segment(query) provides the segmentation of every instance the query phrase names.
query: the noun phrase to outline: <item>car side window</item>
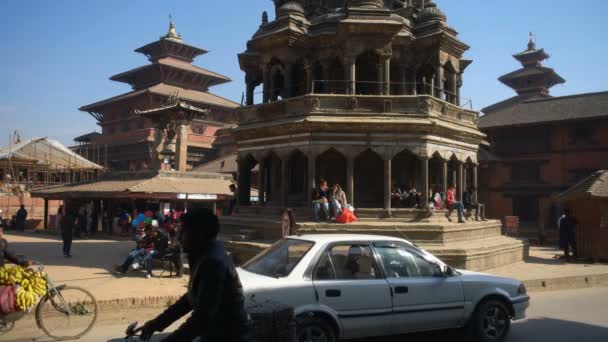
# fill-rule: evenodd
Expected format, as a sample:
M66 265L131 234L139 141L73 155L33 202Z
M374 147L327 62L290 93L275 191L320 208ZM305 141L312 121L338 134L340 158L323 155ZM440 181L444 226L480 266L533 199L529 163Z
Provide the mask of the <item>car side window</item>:
M415 251L404 244L393 242L382 242L373 244L377 251L384 266L387 278L421 277L434 277L440 275L440 270L435 264L427 260L420 254Z
M374 261L371 249L368 245L354 244L346 244L342 245L335 245L328 248L321 257L315 269L314 280L345 280L368 279L376 279L380 273Z

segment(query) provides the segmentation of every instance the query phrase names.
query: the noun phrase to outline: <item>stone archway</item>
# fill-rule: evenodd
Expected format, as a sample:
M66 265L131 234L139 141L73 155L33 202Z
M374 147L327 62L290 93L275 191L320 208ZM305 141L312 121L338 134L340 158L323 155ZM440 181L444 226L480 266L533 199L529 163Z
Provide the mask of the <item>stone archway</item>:
M383 208L384 204L384 160L375 152L369 149L356 156L354 163L354 193L355 207L368 208Z
M394 156L392 160L392 166L391 175L393 184L397 184L400 188L413 186L421 192L421 178L420 159L415 154L408 150L403 150L403 151Z
M380 58L378 54L372 51L366 51L357 57L356 62L356 93L363 95L379 95L381 87L380 81L378 77L378 70L380 63Z
M345 156L336 150L332 148L317 156L316 167L317 184L320 179L324 179L330 184L339 184L344 189L346 189L345 185L347 177L346 174L347 161Z
M306 202L308 189L307 188L308 160L306 156L299 150L295 150L289 157L287 166L288 168L287 190L288 192L287 196L288 204L302 205Z

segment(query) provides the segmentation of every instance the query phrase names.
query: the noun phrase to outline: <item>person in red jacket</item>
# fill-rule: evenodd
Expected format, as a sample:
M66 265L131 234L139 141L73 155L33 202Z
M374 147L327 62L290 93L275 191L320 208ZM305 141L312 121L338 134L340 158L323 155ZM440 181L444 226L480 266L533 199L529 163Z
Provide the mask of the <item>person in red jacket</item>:
M446 202L448 211L446 213L446 217L451 221L450 217L453 210L456 210L458 215L458 223L465 223L463 219L464 209L462 202L456 201L456 184L450 183L447 191L446 198Z

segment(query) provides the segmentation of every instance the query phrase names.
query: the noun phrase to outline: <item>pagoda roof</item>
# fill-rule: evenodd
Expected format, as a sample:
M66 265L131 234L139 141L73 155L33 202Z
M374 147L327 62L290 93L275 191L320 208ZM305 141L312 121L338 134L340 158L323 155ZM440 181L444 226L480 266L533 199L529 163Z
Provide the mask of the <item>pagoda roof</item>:
M149 59L153 61L161 58L170 57L178 58L187 62L191 62L198 56L208 53L207 50L187 44L182 41L171 38L164 37L156 41L152 42L134 50L136 52L146 55Z
M569 200L584 199L608 199L608 170L599 170L559 195L558 198L565 201Z
M545 76L548 81L552 81L552 85L565 83L566 81L553 70L555 69L539 66L534 67L528 67L519 69L513 72L507 74L500 77L498 80L510 86L511 81L517 80L523 78L527 78L535 76Z
M101 101L81 107L79 110L89 112L96 112L101 110L104 106L116 103L136 97L145 94L159 95L168 97L178 95L181 100L214 106L228 108L232 109L240 106L240 104L222 97L207 92L185 89L179 87L161 83L147 88L126 93Z
M169 57L156 60L154 63L142 66L110 77L110 80L122 82L130 84L135 87L137 83L138 76L144 76L150 74L152 70L159 67L159 66L188 72L203 76L206 83L199 85L203 88L207 88L213 86L229 82L232 80L225 76L193 65L184 61Z

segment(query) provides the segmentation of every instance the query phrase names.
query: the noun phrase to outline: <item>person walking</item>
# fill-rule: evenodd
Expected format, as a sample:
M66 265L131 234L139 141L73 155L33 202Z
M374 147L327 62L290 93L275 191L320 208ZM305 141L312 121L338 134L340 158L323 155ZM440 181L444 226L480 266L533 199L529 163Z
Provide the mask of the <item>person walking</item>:
M577 219L571 215L569 208L565 208L563 211L563 215L559 221L559 236L560 246L564 251L564 256L567 262L571 261L569 250L571 246L573 251L573 256L576 260L578 258L576 238L576 226L578 223Z
M24 205L21 205L19 210L18 210L16 214L15 225L16 230L23 231L25 230L25 224L28 214L27 210L26 210Z
M191 276L188 287L188 293L184 295L174 304L157 317L145 323L141 329L141 339L149 340L155 332L161 332L182 317L191 312L191 317L176 330L160 341L167 342L182 342L195 340L206 341L241 342L253 342L251 327L251 322L244 306L244 297L242 285L232 261L226 253L223 243L216 238L219 232L219 220L210 209L199 208L190 210L181 217L182 223L180 239L184 252L188 254Z
M64 257L68 258L72 258L71 252L71 248L73 237L73 232L75 224L76 217L72 211L68 211L61 221L61 232L63 243L63 253Z

